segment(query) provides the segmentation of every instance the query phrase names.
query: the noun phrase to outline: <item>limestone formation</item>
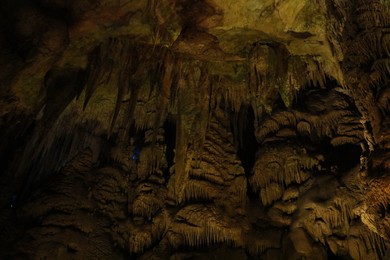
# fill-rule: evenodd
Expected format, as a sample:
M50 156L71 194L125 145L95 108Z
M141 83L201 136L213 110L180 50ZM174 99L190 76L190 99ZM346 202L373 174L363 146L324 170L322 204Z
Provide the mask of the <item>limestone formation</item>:
M71 0L3 0L0 7L0 259L379 259L388 259L390 254L390 2L386 0L130 0Z

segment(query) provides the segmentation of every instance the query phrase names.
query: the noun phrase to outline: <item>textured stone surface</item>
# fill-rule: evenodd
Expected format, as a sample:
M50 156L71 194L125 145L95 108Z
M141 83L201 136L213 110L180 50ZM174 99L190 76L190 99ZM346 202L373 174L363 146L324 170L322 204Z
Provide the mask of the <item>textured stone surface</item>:
M9 1L0 3L0 205L0 259L189 259L324 259L336 257L343 259L384 259L389 256L390 212L389 98L390 18L389 3L383 0L331 1L266 0L262 1L224 0L75 1Z

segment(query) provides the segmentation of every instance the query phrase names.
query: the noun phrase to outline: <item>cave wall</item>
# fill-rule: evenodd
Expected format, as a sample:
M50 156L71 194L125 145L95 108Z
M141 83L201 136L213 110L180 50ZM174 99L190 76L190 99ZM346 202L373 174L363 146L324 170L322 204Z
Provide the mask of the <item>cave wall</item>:
M389 34L390 14L388 1L296 1L171 0L155 1L71 1L19 0L0 3L0 63L3 68L0 73L0 174L0 257L15 259L185 259L189 258L212 259L329 259L384 259L389 256L390 226L389 73L390 39Z

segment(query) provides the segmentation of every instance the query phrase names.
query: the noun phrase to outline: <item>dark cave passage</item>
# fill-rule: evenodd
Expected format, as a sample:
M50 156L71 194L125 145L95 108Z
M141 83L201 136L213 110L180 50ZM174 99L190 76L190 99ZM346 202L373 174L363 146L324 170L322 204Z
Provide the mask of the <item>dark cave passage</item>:
M231 123L237 149L237 155L240 160L245 171L246 176L250 176L252 173L252 169L254 165L256 157L256 153L258 148L258 144L255 136L254 121L254 114L253 110L251 106L242 106L239 112L235 113L233 116L232 123ZM251 185L247 185L247 197L254 200L258 199L258 193L252 190Z
M258 144L254 132L255 132L254 125L254 114L253 109L249 106L242 106L239 112L235 114L232 125L234 135L237 148L237 155L241 161L247 175L250 174L255 161L255 156L258 148Z
M345 144L333 147L330 143L323 143L321 146L323 154L324 154L325 160L321 166L325 169L332 170L336 170L342 172L347 172L360 163L360 157L362 153L362 149L361 149L360 145L352 144Z

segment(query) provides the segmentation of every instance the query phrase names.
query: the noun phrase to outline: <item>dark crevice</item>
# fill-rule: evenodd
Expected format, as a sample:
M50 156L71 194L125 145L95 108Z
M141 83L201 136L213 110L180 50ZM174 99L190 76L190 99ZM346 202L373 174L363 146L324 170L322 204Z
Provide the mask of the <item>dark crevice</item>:
M56 20L63 21L70 25L74 23L74 17L72 17L72 13L70 8L65 7L61 7L61 4L52 3L48 1L41 1L33 0L30 2L32 2L35 8L36 8L46 16Z
M346 144L333 147L329 142L325 140L321 145L321 151L323 152L325 159L321 166L324 169L343 172L347 172L359 164L360 164L360 157L362 153L362 149L361 149L360 145L352 144Z
M254 113L252 108L248 106L242 106L239 112L234 115L233 122L233 132L236 140L235 141L237 149L237 154L247 175L250 175L253 166L255 161L255 155L257 151L258 147L257 141L255 136L254 121Z
M6 116L0 119L0 136L2 136L3 140L0 144L0 175L2 176L6 171L10 170L11 171L15 169L8 169L15 159L17 154L21 153L24 146L25 146L35 130L36 125L35 121L27 116L23 116L12 118L7 119Z
M330 260L338 260L347 259L349 258L344 258L340 256L335 255L329 248L327 251L327 259Z
M174 151L176 144L176 125L173 121L169 120L166 120L163 127L164 129L165 134L166 152L165 154L167 162L168 167L164 170L164 177L166 181L168 181L170 177L170 169L174 164L174 155L175 157Z
M83 88L85 80L86 75L85 71L79 68L69 67L70 68L53 69L48 72L45 76L44 80L44 84L46 91L46 97L45 106L43 110L43 114L42 121L46 127L50 128L69 104L75 97L79 96Z
M133 123L130 129L130 133L129 136L131 137L130 140L130 144L133 149L131 152L131 159L136 163L140 162L139 161L142 149L144 148L146 144L145 141L145 130L137 130Z
M113 165L117 164L115 162L111 161L110 157L110 153L111 153L113 147L116 147L119 141L119 137L117 133L115 133L109 136L105 135L104 135L102 139L101 147L101 151L99 155L99 159L98 160L100 164L100 166L113 164Z
M252 107L248 106L242 106L239 112L233 115L232 123L232 128L235 139L235 143L237 151L237 154L245 171L245 174L248 178L252 173L253 166L255 162L255 156L258 148L258 144L255 136L254 121L254 113ZM250 199L257 199L258 195L252 190L250 185L248 185L247 194Z

